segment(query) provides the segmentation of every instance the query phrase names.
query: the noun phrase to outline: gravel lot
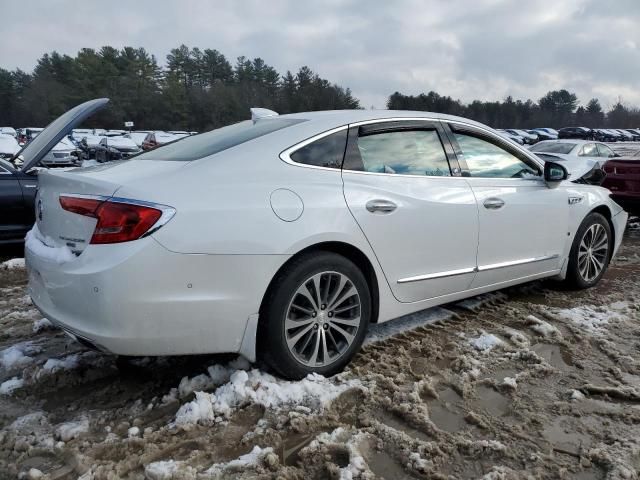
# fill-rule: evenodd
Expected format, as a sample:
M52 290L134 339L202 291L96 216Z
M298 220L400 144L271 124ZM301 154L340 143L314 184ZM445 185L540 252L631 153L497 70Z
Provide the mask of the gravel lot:
M602 282L594 289L579 292L561 291L555 283L536 283L425 311L375 329L349 369L335 378L310 377L302 382L283 382L238 358L217 356L143 359L126 362L86 350L44 321L26 296L26 274L21 260L0 263L0 478L100 479L321 478L472 478L505 479L515 478L640 479L640 221L631 221L622 248Z

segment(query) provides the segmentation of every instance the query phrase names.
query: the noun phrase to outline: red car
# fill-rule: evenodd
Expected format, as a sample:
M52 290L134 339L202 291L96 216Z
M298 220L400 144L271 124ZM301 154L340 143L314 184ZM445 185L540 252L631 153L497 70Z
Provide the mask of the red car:
M631 215L640 216L640 152L638 152L632 157L615 158L607 161L604 166L606 177L602 185L603 187L607 188L612 192L611 196L613 200L619 204Z

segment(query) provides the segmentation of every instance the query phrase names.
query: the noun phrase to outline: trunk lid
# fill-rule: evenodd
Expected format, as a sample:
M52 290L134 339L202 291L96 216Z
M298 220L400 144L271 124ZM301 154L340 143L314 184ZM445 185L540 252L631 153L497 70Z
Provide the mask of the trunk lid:
M36 166L49 151L55 146L76 126L97 111L105 107L109 101L108 97L88 101L73 108L54 120L30 142L16 154L16 157L20 157L24 163L22 169L25 172Z
M90 242L97 220L93 218L77 214L63 209L59 199L60 195L80 195L104 197L106 199L114 196L120 187L128 183L146 183L156 177L165 178L175 171L185 166L190 162L158 162L126 160L91 167L66 170L41 170L38 174L39 186L35 204L36 224L48 247L67 247L77 254L81 253Z

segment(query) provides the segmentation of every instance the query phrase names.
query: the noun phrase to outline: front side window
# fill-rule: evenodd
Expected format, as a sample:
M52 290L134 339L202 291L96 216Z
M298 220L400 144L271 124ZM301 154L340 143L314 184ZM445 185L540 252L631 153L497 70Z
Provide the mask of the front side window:
M579 153L579 156L584 156L591 157L598 156L598 152L597 148L595 144L589 143L591 144L585 144L582 148Z
M469 176L474 177L497 178L525 178L533 176L539 176L541 173L538 167L527 162L487 139L465 132L454 132L455 138L460 148L463 158L466 162L468 168Z
M347 129L344 130L325 136L298 149L290 155L291 160L297 163L314 166L341 169L347 140Z
M450 176L451 172L441 140L436 130L404 130L369 134L358 137L358 148L365 171L379 173L427 176Z

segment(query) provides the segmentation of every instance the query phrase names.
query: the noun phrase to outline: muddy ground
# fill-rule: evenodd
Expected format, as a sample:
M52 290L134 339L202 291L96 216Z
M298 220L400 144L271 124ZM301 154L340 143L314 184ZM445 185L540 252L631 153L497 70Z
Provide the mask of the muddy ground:
M383 478L387 479L462 478L509 479L513 478L640 479L640 222L631 222L621 251L598 287L585 291L564 291L552 282L539 282L412 315L401 328L418 327L395 334L379 329L344 373L332 379L312 378L298 384L280 381L234 357L179 357L118 362L112 357L88 351L42 320L26 295L26 274L18 261L0 268L0 478L98 479L319 478Z

